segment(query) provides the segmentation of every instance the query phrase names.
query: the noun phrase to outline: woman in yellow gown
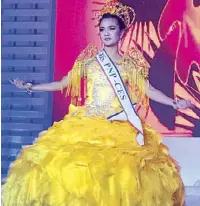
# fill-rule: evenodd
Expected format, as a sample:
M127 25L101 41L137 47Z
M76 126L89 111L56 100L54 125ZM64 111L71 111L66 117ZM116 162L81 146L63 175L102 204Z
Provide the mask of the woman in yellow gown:
M143 122L144 138L144 145L138 144L137 139L138 131L126 121L111 121L106 119L113 114L120 112L122 108L113 90L95 57L98 51L95 47L89 46L79 56L69 74L59 82L36 85L25 83L20 80L14 80L13 83L19 88L30 90L38 90L51 91L67 89L73 97L79 97L81 89L80 82L83 76L87 77L87 84L85 84L86 100L84 106L70 106L70 110L63 120L55 123L46 131L42 132L33 145L25 147L15 162L11 166L8 177L2 188L2 201L4 206L176 206L182 206L184 202L184 188L176 162L168 155L168 150L161 142L161 136L150 127ZM118 53L118 44L124 32L131 20L121 18L117 10L122 4L113 3L115 9L113 13L104 9L99 25L101 38L104 44L104 49L117 67L125 85L129 88L129 94L133 102L148 104L148 96L156 101L179 108L186 108L190 106L188 102L184 100L176 102L151 86L148 82L148 66L138 51L134 49L122 56Z

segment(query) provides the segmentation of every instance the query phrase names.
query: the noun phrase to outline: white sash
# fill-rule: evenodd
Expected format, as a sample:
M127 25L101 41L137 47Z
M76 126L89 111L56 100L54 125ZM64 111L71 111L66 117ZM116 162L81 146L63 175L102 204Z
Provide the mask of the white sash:
M119 101L123 108L126 115L127 119L132 125L134 127L139 131L142 136L143 136L143 130L141 121L136 112L133 105L132 104L126 88L123 82L119 72L115 65L114 64L108 56L105 51L106 50L103 50L97 54L96 57L98 61L102 68L102 69L106 76L119 100ZM139 140L140 142L142 141L140 140Z

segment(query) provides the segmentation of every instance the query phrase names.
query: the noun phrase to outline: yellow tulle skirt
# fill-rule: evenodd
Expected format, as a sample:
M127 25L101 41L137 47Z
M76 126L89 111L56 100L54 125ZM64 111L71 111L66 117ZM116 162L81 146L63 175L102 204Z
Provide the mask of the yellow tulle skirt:
M105 119L85 117L78 115L73 116L69 114L61 121L53 124L53 126L46 131L42 132L33 145L25 147L20 155L17 159L11 166L8 177L2 188L2 201L4 206L176 206L182 206L184 202L184 189L176 163L168 154L167 148L161 144L161 136L144 123L145 146L138 146L136 139L137 131L127 122L123 122L115 121L111 122Z

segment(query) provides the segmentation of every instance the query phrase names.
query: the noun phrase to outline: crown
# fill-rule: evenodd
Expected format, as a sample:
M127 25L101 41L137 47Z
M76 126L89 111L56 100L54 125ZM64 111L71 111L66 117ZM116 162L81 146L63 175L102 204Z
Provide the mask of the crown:
M110 0L104 5L100 12L100 14L98 18L100 20L103 16L104 14L109 13L118 16L124 23L126 28L129 28L134 21L135 19L135 12L133 8L129 6L123 4L116 0Z

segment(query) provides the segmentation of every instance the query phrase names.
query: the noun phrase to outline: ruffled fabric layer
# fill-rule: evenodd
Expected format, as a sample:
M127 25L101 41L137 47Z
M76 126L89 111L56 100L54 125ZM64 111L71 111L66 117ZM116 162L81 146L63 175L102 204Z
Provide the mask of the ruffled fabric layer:
M144 124L145 142L145 146L138 146L136 140L137 133L131 125L127 122L109 121L105 119L97 118L84 117L80 115L76 116L69 114L61 121L56 123L46 131L42 132L41 134L33 145L25 147L19 157L12 165L7 180L2 189L3 191L2 198L4 206L176 206L182 206L184 202L184 188L175 162L168 154L167 148L161 144L161 136L151 128Z

